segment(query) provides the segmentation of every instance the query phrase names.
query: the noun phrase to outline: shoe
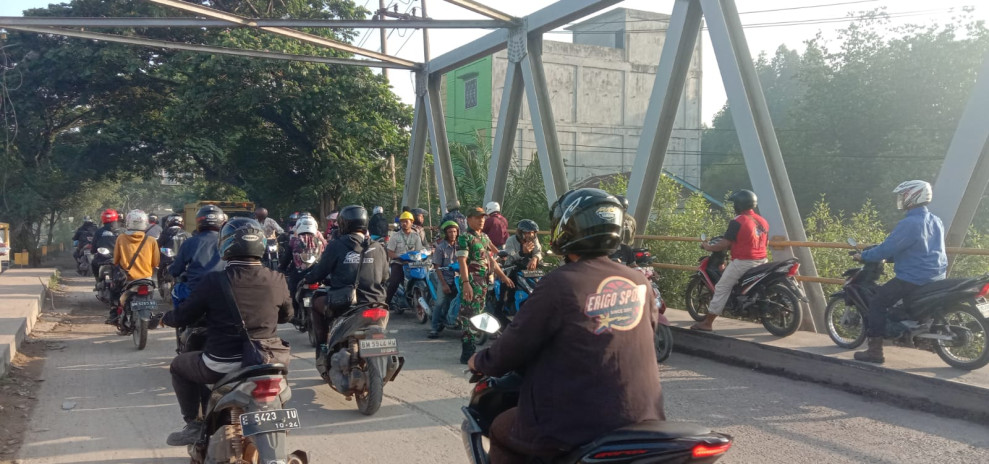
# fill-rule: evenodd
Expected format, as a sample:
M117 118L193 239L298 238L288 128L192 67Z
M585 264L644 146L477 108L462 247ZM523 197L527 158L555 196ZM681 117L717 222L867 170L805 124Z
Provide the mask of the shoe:
M445 324L445 328L452 330L458 330L459 328L459 324Z
M166 443L170 446L184 446L196 444L200 439L203 429L203 422L194 421L186 424L181 430L171 433L167 438Z
M445 328L444 325L441 324L437 330L434 331L438 334L441 333L442 333Z
M476 348L473 343L462 343L462 352L460 358L460 364L466 365L471 357L475 352Z
M854 355L854 359L860 361L878 364L884 364L883 345L883 337L869 337L867 340L868 346L867 350L860 352L856 352Z
M439 338L439 332L434 330L432 330L427 334L427 338L430 339L435 339Z
M118 314L115 313L109 316L106 319L104 324L116 326L118 322L119 318Z

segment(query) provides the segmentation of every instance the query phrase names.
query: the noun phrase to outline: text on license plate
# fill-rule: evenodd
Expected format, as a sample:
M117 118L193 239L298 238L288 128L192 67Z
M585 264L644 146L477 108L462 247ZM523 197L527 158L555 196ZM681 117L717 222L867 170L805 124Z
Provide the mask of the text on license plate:
M411 268L423 268L428 266L428 263L424 262L414 262L409 264L410 269Z
M153 300L149 299L146 300L142 299L132 300L130 304L131 308L137 309L138 308L154 308L157 306L157 302Z
M989 318L989 302L979 302L981 303L977 303L977 307L981 313L984 317Z
M284 409L280 410L249 412L240 415L240 422L243 429L243 434L245 437L255 435L261 433L301 428L301 424L296 409Z
M359 340L359 348L362 356L364 357L394 354L398 353L396 339L366 339L362 340Z

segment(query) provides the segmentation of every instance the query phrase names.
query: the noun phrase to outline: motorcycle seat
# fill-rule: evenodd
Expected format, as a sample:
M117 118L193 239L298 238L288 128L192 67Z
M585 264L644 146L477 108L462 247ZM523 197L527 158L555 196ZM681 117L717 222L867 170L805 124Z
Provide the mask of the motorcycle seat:
M229 373L213 385L213 389L239 380L248 377L266 375L287 375L288 369L284 364L276 363L274 364L263 364L254 366L244 367Z
M907 296L907 300L911 301L916 300L930 296L934 294L950 292L972 284L973 279L967 278L955 278L951 279L945 279L922 285L914 290Z
M770 262L759 265L749 270L741 277L740 282L750 277L767 272L770 272L776 269L784 267L789 268L794 263L798 261L792 258L787 260Z
M681 422L655 421L645 421L614 430L588 444L581 446L557 462L578 462L581 457L600 447L631 442L644 442L667 441L685 437L700 436L711 433L710 429L696 424Z
M140 285L147 285L153 287L157 286L154 281L150 279L138 279L131 281L127 282L126 286L126 290Z

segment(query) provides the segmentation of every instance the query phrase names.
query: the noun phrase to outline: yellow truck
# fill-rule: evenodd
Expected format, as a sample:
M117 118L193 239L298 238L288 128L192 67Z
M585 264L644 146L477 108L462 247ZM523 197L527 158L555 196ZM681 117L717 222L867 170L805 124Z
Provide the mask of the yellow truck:
M7 223L0 223L0 272L5 271L10 265L10 261L13 251L10 240L10 225Z
M221 201L205 200L192 203L186 204L183 212L186 230L191 233L195 232L196 228L196 214L201 207L210 204L217 206L230 218L237 217L253 217L255 207L254 203L249 202Z

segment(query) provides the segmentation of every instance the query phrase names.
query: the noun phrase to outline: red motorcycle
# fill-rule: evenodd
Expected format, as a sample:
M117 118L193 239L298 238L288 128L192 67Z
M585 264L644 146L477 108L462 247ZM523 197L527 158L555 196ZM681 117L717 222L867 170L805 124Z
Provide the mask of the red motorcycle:
M790 335L796 331L801 323L802 315L798 302L807 300L794 277L799 269L799 260L792 258L760 265L746 272L734 286L724 309L724 314L749 319L758 319L771 334L782 337ZM719 251L701 259L697 272L687 284L685 298L687 310L694 320L701 321L705 318L715 287L727 264L727 252ZM708 243L713 244L723 238L716 237Z

